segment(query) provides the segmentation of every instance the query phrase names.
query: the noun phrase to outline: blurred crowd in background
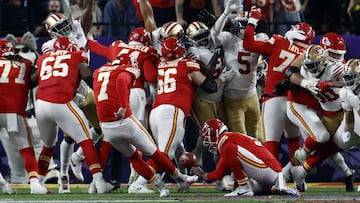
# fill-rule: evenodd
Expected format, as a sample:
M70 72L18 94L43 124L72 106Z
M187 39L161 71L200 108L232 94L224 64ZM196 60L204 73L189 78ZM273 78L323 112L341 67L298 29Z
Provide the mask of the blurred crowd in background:
M49 13L56 12L62 12L71 16L75 19L81 15L83 7L83 0L67 0L63 1L55 0L0 0L0 37L4 36L8 33L12 33L16 36L20 36L27 31L32 32L36 37L47 36L43 25L43 21ZM315 28L316 34L320 35L329 32L334 32L342 34L359 34L358 21L360 14L360 3L356 0L318 0L314 1L304 0L299 1L301 5L298 10L303 21L307 22ZM142 18L136 6L136 0L95 0L95 4L93 16L93 32L95 36L110 37L127 37L132 29L142 24ZM224 0L183 0L184 21L180 23L186 26L186 18L196 18L196 14L196 10L205 9L216 15L219 13L216 9L223 9ZM156 22L161 25L165 22L172 21L179 21L176 15L175 8L176 0L169 0L165 1L153 0L151 2L155 13ZM269 29L267 34L280 33L276 28L276 20L277 10L274 8L273 15L274 21L268 20ZM274 6L278 0L268 0L264 1L250 0L248 1L259 4L259 2L272 2ZM215 1L219 2L215 5Z

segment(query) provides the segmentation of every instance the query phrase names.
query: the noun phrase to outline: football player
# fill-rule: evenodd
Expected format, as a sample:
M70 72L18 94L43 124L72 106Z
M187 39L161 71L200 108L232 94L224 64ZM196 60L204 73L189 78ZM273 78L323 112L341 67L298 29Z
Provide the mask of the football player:
M1 75L0 89L1 91L0 99L2 104L0 107L0 127L5 128L12 143L17 147L24 162L25 170L27 171L30 182L30 194L46 194L48 190L39 183L39 169L32 144L32 135L28 126L25 108L27 103L28 93L30 86L30 80L35 81L31 78L33 75L32 62L16 54L15 56L13 44L7 40L0 40L0 63L2 64L0 69ZM0 185L3 187L8 187L8 193L13 193L7 182L0 175Z
M299 104L300 100L293 97L291 101L287 103L287 114L290 120L297 125L298 125L301 130L305 140L303 148L299 149L295 152L295 159L303 163L310 154L313 151L321 145L326 144L335 133L343 118L343 112L339 95L340 87L343 86L341 77L340 77L343 70L343 65L341 62L337 63L328 63L325 55L325 51L320 45L312 45L307 48L304 54L303 60L300 70L295 66L302 57L295 61L287 71L290 81L294 84L299 85L309 90L317 100L320 109L309 108L309 105L302 103ZM343 157L339 153L331 157L332 159L345 173L347 177L351 177L353 174L349 167L346 164ZM295 72L300 71L300 74ZM304 164L306 167L307 163ZM321 115L320 117L316 115ZM301 187L305 186L297 186Z
M350 59L346 64L343 71L342 76L345 86L340 91L339 95L342 101L342 106L344 110L344 118L333 137L326 145L322 145L311 155L310 155L302 165L293 167L290 170L292 176L296 184L299 185L303 184L307 175L309 174L309 171L328 157L333 155L341 151L349 151L352 146L359 145L360 141L360 126L358 125L359 121L359 117L358 112L360 108L359 91L359 77L360 59ZM354 190L353 185L353 176L346 185L346 191L350 192Z
M191 46L186 50L186 58L190 58L195 60L201 64L200 71L205 74L205 75L214 79L219 77L220 73L225 70L222 55L222 47L215 48L212 40L210 36L210 30L205 24L199 21L194 21L187 26L186 35ZM190 114L192 118L200 129L202 123L212 118L217 118L224 119L223 92L224 86L221 86L216 93L208 93L200 88L197 89ZM197 161L200 166L203 164L202 153L206 150L202 144L201 136L198 136L197 142L193 152L198 157ZM225 181L221 180L216 182L216 187L219 191L230 190Z
M325 55L328 63L336 63L340 62L345 64L347 62L344 60L344 56L346 53L346 45L345 41L342 37L342 36L336 33L331 32L324 34L320 40L319 46L320 45L324 50L325 48Z
M106 64L95 71L94 76L94 89L96 97L97 106L97 110L104 134L104 141L110 143L126 157L127 157L137 172L148 181L157 186L160 192L160 197L165 197L170 195L169 190L165 187L163 182L155 175L154 171L163 170L167 172L178 184L179 188L187 187L192 183L197 181L198 177L194 176L187 176L180 173L167 156L157 149L155 143L148 132L133 114L129 103L130 93L134 82L141 74L140 68L138 70L137 64L127 63L123 63L127 65L120 65ZM149 166L144 162L139 154L138 150L151 159L148 160ZM123 55L123 61L127 60L131 62L131 55ZM128 190L130 194L137 189L130 186ZM101 164L107 164L105 162Z
M92 24L92 11L94 4L94 0L84 2L85 11L84 12L79 20L74 20L61 13L54 13L49 15L45 20L45 27L51 39L44 43L41 48L44 55L54 49L54 43L56 39L63 36L67 36L75 43L79 49L86 49L86 45L87 41L86 36L90 29ZM68 176L69 163L71 162L71 168L76 178L80 181L84 181L84 178L82 174L82 165L84 158L82 150L80 146L77 151L73 154L74 142L68 135L64 134L64 138L60 145L60 159L61 163L60 170L61 176ZM81 81L77 90L77 94L75 94L74 100L81 108L92 126L91 133L95 142L101 137L101 131L96 114L95 101L92 90L87 86L85 82ZM62 182L60 182L60 187L62 187Z
M77 143L80 145L84 152L86 162L90 168L95 184L98 193L107 193L112 191L113 187L110 183L105 182L99 162L98 156L93 144L88 123L84 114L72 99L78 86L78 82L81 78L92 88L92 73L88 66L88 59L86 51L77 51L78 47L68 37L59 37L54 44L55 51L40 56L37 62L38 70L39 85L37 93L36 110L36 117L41 137L43 141L44 145L38 161L41 175L46 175L50 159L54 151L57 135L57 125ZM61 193L62 188L59 188L59 192ZM69 178L66 175L64 178Z
M214 171L205 174L200 167L193 167L190 171L205 180L217 180L225 176L226 170L230 170L237 181L238 185L234 185L235 189L231 192L224 195L225 196L252 196L255 194L270 194L271 191L277 194L291 195L297 197L301 195L296 189L286 187L286 184L283 178L281 165L277 160L259 141L254 138L238 132L228 132L228 127L221 121L217 119L211 119L204 123L200 131L204 146L207 146L209 151L213 153L219 153L220 159Z
M264 42L254 40L254 30L257 23L261 16L261 11L255 7L253 7L249 15L249 19L244 36L243 45L246 50L257 52L262 54L268 57L268 67L264 89L264 92L261 97L262 107L262 128L265 139L265 143L264 145L275 157L279 159L280 140L283 133L283 131L289 148L289 154L291 158L296 150L300 147L300 140L298 128L297 126L290 122L286 115L286 106L284 105L287 101L285 89L282 81L285 80L285 71L296 58L301 55L307 46L312 43L315 36L315 34L311 26L306 23L299 23L289 30L285 36L274 34L268 41Z
M221 75L219 79L212 79L205 76L200 72L199 64L192 60L188 59L184 59L184 47L175 37L171 37L164 40L162 46L162 53L163 59L159 64L157 68L158 72L157 95L149 118L151 131L160 151L168 155L170 159L175 159L175 152L182 141L185 133L184 123L190 111L193 99L197 86L209 93L216 92L223 82L227 80L228 75ZM144 178L140 176L133 184L139 186L145 187L146 182ZM179 191L183 192L189 189L178 187Z
M258 97L256 87L256 80L257 63L259 55L258 53L248 51L243 46L244 40L243 40L245 28L248 19L240 6L239 14L234 18L229 18L232 7L238 4L239 0L229 0L222 15L218 18L211 30L211 36L216 46L217 45L222 45L224 52L224 63L235 72L234 78L224 85L224 102L226 119L231 131L240 132L257 138L260 119L260 109L258 101ZM223 31L224 27L228 20L232 23L229 31Z
M143 28L139 27L130 32L128 43L118 40L114 41L108 48L91 39L89 35L88 45L90 50L105 57L115 64L122 64L129 63L123 59L130 57L132 64L140 70L140 74L139 78L135 79L132 87L130 91L130 103L133 114L140 122L143 126L147 128L147 112L145 111L147 103L145 89L145 83L155 84L157 80L157 74L156 65L159 61L159 57L156 50L150 46L151 42L151 34ZM102 141L101 146L101 153L105 154L110 152L111 146ZM131 171L128 184L131 184L137 177L136 171L131 167Z

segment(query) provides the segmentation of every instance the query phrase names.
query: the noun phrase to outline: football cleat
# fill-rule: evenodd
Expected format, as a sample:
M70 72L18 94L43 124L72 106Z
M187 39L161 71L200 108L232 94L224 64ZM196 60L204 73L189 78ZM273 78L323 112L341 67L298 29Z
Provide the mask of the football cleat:
M70 193L69 177L67 176L62 176L60 180L59 178L59 189L58 193L62 194L63 193Z
M146 184L141 184L135 181L135 182L132 183L128 188L128 193L143 194L155 193L153 192L155 191L148 189L148 188Z
M83 159L78 155L75 153L74 152L71 156L70 165L73 173L76 178L81 182L85 181L84 180L83 174L82 173L82 169Z
M226 197L244 196L254 196L254 192L252 191L248 185L243 185L245 186L240 186L236 187L233 191L224 195Z

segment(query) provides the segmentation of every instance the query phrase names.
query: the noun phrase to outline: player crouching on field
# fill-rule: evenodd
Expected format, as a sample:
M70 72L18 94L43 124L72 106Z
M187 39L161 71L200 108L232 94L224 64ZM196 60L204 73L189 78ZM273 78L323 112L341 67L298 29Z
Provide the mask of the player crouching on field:
M204 146L209 146L208 150L212 153L219 153L220 159L215 170L209 173L205 172L199 167L193 167L190 172L206 180L220 180L225 174L226 170L230 170L238 184L232 192L224 195L227 196L250 196L273 193L280 195L288 195L296 197L300 197L300 193L296 189L286 187L286 184L283 178L281 165L273 155L257 140L244 134L236 132L228 132L228 128L223 122L218 119L211 119L204 123L200 131Z

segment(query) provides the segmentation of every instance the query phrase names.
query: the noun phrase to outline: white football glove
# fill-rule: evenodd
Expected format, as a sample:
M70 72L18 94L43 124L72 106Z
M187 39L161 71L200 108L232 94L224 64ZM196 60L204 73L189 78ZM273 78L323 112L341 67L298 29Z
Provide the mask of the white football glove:
M227 15L228 15L234 12L237 12L243 9L242 6L242 1L238 0L228 0L226 3L224 10L224 14Z
M232 69L228 69L230 70L224 71L219 75L219 79L224 83L231 80L234 76L236 74L234 70Z
M290 30L285 33L285 38L292 42L295 40L293 39L299 40L301 41L306 39L305 33L303 31L295 30Z
M318 82L310 80L304 79L303 79L300 84L300 86L306 89L315 94L318 94L319 92L319 88L317 86Z

